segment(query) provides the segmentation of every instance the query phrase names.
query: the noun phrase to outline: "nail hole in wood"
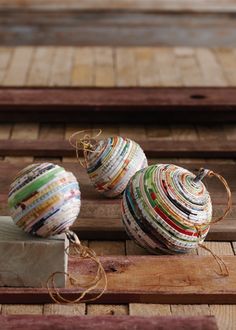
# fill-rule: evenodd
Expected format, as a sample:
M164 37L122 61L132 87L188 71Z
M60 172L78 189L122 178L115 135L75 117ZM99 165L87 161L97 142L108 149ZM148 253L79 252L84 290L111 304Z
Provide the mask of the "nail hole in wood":
M190 96L192 99L204 99L207 97L204 95L198 94L194 94Z

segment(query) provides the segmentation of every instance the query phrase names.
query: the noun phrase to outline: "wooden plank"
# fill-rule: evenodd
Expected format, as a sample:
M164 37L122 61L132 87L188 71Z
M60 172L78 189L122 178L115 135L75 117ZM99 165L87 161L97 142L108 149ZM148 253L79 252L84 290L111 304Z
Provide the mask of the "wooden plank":
M17 140L22 139L24 139L30 141L37 139L38 135L38 131L39 127L37 123L23 123L25 124L19 123L15 123L12 128L11 133L11 139ZM16 156L12 155L6 155L5 160L11 162L22 162L20 161L28 162L32 162L33 160L33 155Z
M165 305L157 304L144 304L136 303L132 303L129 305L130 315L145 316L149 317L156 316L170 316L171 314L171 312L170 305L164 304Z
M117 48L115 52L115 63L116 77L116 81L117 87L126 87L137 86L136 65L135 55L133 49L131 48L125 47L127 48Z
M74 55L74 48L70 47L57 47L55 51L55 53L51 70L50 75L49 85L52 86L69 86L71 83L71 78L73 65Z
M228 255L234 255L234 253L230 242L205 242L204 245L217 255L219 256ZM202 256L207 255L210 253L202 248L198 248L198 255Z
M115 86L115 74L113 49L109 47L95 47L94 51L95 61L95 86L98 87L111 87Z
M209 305L205 304L197 305L182 305L178 304L180 305L171 305L171 311L172 315L177 316L194 316L211 315L211 311L210 310Z
M29 316L0 316L0 327L9 330L17 329L21 330L25 329L27 330L33 327L35 330L52 329L62 328L66 330L87 330L96 329L102 326L107 330L117 330L132 329L141 330L145 329L150 330L166 330L170 329L174 322L176 330L199 330L203 329L208 330L217 330L216 323L214 317L196 317L192 318L168 317L152 317L148 318L142 317L112 316L73 316L67 317L58 315L37 317L27 315Z
M47 86L49 83L50 74L52 65L53 57L54 57L55 49L54 47L36 47L34 51L34 52L31 65L26 83L27 86Z
M42 89L38 88L32 89L29 88L21 89L4 88L0 90L0 121L11 121L68 122L93 123L97 125L108 123L124 123L128 124L143 123L159 123L166 122L191 123L212 121L211 123L224 120L224 123L236 120L236 97L235 88L117 88L102 88L100 89L88 88L79 89L75 88L68 89L62 88ZM145 110L145 116L142 115Z
M228 84L223 71L221 67L217 61L214 53L209 49L198 48L197 50L196 48L196 55L203 77L202 86L227 86Z
M229 330L233 330L235 328L236 320L236 305L210 305L210 309L211 315L213 315L215 316L220 330L229 329Z
M135 58L137 67L136 72L137 70L137 78L138 86L143 87L149 87L160 86L159 68L156 64L155 59L155 53L156 49L155 48L145 47L138 47L134 49L135 54Z
M11 58L13 50L12 48L6 47L0 47L0 83L1 85L5 77Z
M159 70L160 80L161 86L166 86L170 87L177 86L182 86L182 79L181 74L178 67L177 68L175 54L173 50L173 49L162 47L164 48L158 48L155 54L156 65L158 66Z
M108 279L108 289L98 301L100 303L110 304L137 303L152 303L193 304L203 303L207 304L212 303L227 304L236 303L236 256L224 256L223 259L227 266L230 274L228 277L221 277L214 272L216 265L213 256L154 256L114 256L112 257L99 257L106 271ZM44 303L50 302L50 298L46 289L17 288L13 289L9 288L0 288L0 303ZM86 280L94 270L94 263L83 260L71 260L69 263L69 271L75 276L79 274L82 279ZM80 290L70 286L66 289L58 289L69 299L74 298L79 294ZM87 295L92 297L95 292Z
M6 0L0 0L0 6L4 9L19 9L26 8L34 10L63 10L67 9L80 10L99 10L104 9L108 10L112 9L129 10L146 11L146 10L182 12L182 11L199 12L236 12L236 5L234 0L226 0L222 3L216 0L177 0L179 1L171 0L145 0L145 3L141 0L125 0L121 1L117 0L116 1L106 0L80 0L79 2L75 0L67 0L66 4L63 0L45 1L47 0L24 0L24 2L17 0L11 0L10 2Z
M52 125L48 124L41 124L40 127L39 132L39 136L38 140L41 141L39 142L44 141L44 143L51 143L51 141L57 141L57 142L63 139L65 134L65 126L62 124L56 124ZM59 153L57 157L53 157L52 153L48 153L48 154L43 156L43 160L41 157L35 157L35 161L46 161L46 160L55 162L56 161L61 161L62 157L61 153L60 155Z
M129 255L145 255L150 253L143 248L138 245L133 241L131 240L127 240L126 243L126 254Z
M87 305L87 315L93 316L98 315L128 315L129 313L128 305L108 305L94 304L91 304Z
M212 143L208 143L207 134L203 133L205 138L201 134L201 141L198 140L196 132L186 128L182 130L178 127L172 127L172 136L175 141L171 141L161 138L157 140L145 139L146 135L145 128L137 129L121 125L119 135L135 140L143 149L147 157L156 158L186 157L187 158L236 158L236 150L235 141L229 141L225 139L212 139L209 137ZM47 133L48 139L43 138L39 141L22 139L18 140L12 139L10 140L0 139L0 156L26 156L49 157L76 157L75 151L68 141L62 140L58 134L55 138L51 138L53 130L61 130L63 126L58 124L56 127L52 129L51 133ZM81 149L78 155L83 156ZM104 135L106 133L104 129Z
M119 128L119 135L132 139L136 141L140 139L144 140L145 142L146 138L146 128L142 126L136 126L124 125L120 125Z
M181 77L183 82L183 86L202 86L203 80L203 76L198 64L197 59L196 60L194 49L189 47L179 47L174 49L176 64L180 71Z
M42 16L36 11L22 8L19 13L17 10L6 10L0 13L1 44L6 46L25 45L34 45L83 46L154 46L158 45L171 46L210 47L230 47L235 46L235 42L234 33L236 24L233 15L226 13L215 13L214 15L207 13L202 15L186 12L173 13L169 12L164 13L153 11L143 11L131 10L133 11L102 10L99 15L96 10L86 11L76 11L68 9L63 11L53 10L44 11Z
M226 49L220 48L222 49L218 49L214 50L215 54L215 55L221 66L223 70L223 72L230 86L236 86L236 77L235 68L236 54L233 49Z
M46 315L65 315L70 316L81 315L81 316L85 314L85 307L86 307L84 303L79 303L81 304L71 304L67 305L59 304L45 304L43 307L43 314Z
M202 125L196 125L196 129L200 140L205 141L213 141L217 139L220 140L226 140L226 135L224 130L224 126L220 125L214 125L214 127L210 126Z
M9 304L7 305L3 304L2 307L2 315L24 315L28 314L35 315L41 315L43 312L43 305L35 304L34 305L28 304Z
M234 253L235 255L236 253L236 242L232 242L232 246Z
M75 49L75 56L72 74L72 78L71 85L74 86L94 86L94 68L95 64L94 55L93 49L92 49L88 47L81 47Z
M12 127L12 125L11 124L1 123L0 126L0 139L5 139L5 140L10 138Z
M100 256L113 255L125 255L125 245L124 241L89 241L89 247L96 252L96 254Z
M198 140L198 136L196 131L195 126L191 125L172 125L171 128L172 135L172 139L178 141L185 141L183 142L190 141L195 141L195 142L198 146L199 141ZM182 157L181 152L179 156L180 157ZM192 150L191 146L189 146L190 148L190 150ZM215 141L217 144L219 143ZM202 157L204 157L203 154Z
M162 142L165 140L172 140L171 130L169 126L164 125L160 125L156 124L158 125L150 125L146 126L146 132L148 140L161 140Z
M10 64L5 76L3 83L4 86L22 86L26 84L28 72L32 58L33 52L33 48L31 47L19 47L14 49Z

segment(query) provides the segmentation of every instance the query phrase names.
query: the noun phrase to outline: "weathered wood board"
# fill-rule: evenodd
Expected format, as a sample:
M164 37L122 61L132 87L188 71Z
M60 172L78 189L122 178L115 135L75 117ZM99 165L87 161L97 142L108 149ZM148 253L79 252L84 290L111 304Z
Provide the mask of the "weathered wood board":
M147 157L160 158L182 157L191 158L236 158L236 146L235 141L230 141L219 139L211 140L211 142L205 141L170 141L160 138L158 141L154 140L135 140L143 149ZM75 149L70 145L69 141L61 140L55 140L51 141L45 140L16 140L13 139L9 140L0 140L0 156L23 156L46 157L75 157ZM79 150L79 155L83 157L83 151Z
M48 89L36 88L4 88L0 89L0 121L9 121L68 122L73 122L101 124L110 123L124 123L128 124L141 123L155 123L168 122L172 124L176 122L180 123L223 122L231 122L236 120L236 97L235 88L143 88L72 88L68 89L62 88L52 88Z
M100 259L107 274L108 282L108 286L107 290L97 302L118 304L135 302L150 303L167 303L180 304L201 303L208 304L212 303L217 304L227 304L236 303L236 256L224 256L222 257L229 270L229 276L221 276L216 273L219 271L217 264L212 256L191 256L123 256L101 257ZM0 288L0 303L47 303L52 301L46 289L16 288ZM82 280L91 279L91 274L95 271L95 267L93 263L87 260L69 260L69 267L68 271L75 276L79 276ZM67 289L59 289L62 294L69 299L77 298L82 289L73 287L68 283ZM95 292L88 295L88 298L94 297Z
M47 280L51 274L57 271L66 272L67 270L68 259L64 249L68 246L68 241L64 236L59 236L49 239L45 239L34 237L25 233L13 223L12 219L9 217L0 216L0 287L46 287ZM66 276L62 276L55 279L58 287L65 287Z
M219 46L236 46L234 32L236 26L234 13L218 13L210 14L208 13L196 14L188 12L167 12L163 13L154 11L147 11L139 12L135 9L129 11L121 10L100 10L98 14L97 10L81 11L75 9L35 11L22 8L19 10L2 10L0 16L0 25L1 31L0 38L2 45L58 45L62 46L81 45L88 45L105 46L109 45L124 46L138 46L136 45L149 46L163 45L200 46L210 47Z
M10 330L27 330L32 328L36 330L55 329L63 328L65 330L91 330L101 328L108 330L126 330L135 328L135 330L168 330L172 328L173 324L176 330L217 330L218 328L214 316L183 317L178 316L174 317L169 316L155 317L124 316L63 316L59 315L53 316L33 316L26 315L22 316L0 316L0 325L1 329Z
M82 202L81 211L77 221L74 224L73 228L79 235L81 239L105 239L109 240L126 239L127 237L121 221L121 214L120 207L121 199L107 199L93 189L85 170L78 163L64 163L60 164L75 174L80 183L82 198ZM224 220L212 226L206 239L213 240L221 240L223 241L236 240L236 212L235 205L236 177L235 164L214 164L204 163L200 161L195 161L194 164L183 164L180 162L174 162L178 165L183 166L194 172L201 167L207 167L223 175L229 183L232 191L233 207L231 214ZM0 215L8 215L9 213L7 206L7 197L9 186L18 171L27 165L25 163L9 164L7 161L0 163ZM206 179L204 181L212 195L213 205L215 212L215 216L222 214L226 203L226 195L224 189L216 179Z
M234 0L224 0L223 3L216 0L180 0L176 1L170 0L145 0L145 2L138 0L98 0L67 0L66 2L63 0L23 0L11 0L10 2L7 0L0 0L0 5L2 9L17 9L19 10L25 8L33 10L57 10L57 11L69 9L74 10L107 10L124 10L147 11L156 11L167 12L171 11L176 12L182 11L199 12L236 12L236 5Z

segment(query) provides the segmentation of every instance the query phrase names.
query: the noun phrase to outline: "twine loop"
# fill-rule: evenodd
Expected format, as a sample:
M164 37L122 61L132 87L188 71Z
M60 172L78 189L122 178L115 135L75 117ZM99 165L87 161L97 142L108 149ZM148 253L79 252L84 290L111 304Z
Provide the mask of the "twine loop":
M91 249L86 246L82 245L77 235L72 231L68 229L65 233L67 237L71 244L71 247L75 252L72 256L69 251L69 245L65 251L68 256L72 258L76 258L89 259L94 262L97 266L97 270L95 275L93 279L86 283L80 281L80 279L73 276L69 273L65 272L56 272L52 273L48 279L47 286L48 292L51 298L54 302L59 304L64 303L69 304L89 302L94 301L100 298L107 289L107 278L106 273L99 259L96 255L95 251ZM55 284L55 277L59 275L63 275L67 277L70 284L75 287L83 288L84 290L79 296L79 297L73 300L70 300L64 297L59 291ZM103 283L103 287L101 291L95 297L88 299L84 299L87 294L98 287L101 282Z
M76 153L76 157L82 167L86 168L86 162L88 153L94 153L97 145L97 141L96 139L101 135L102 131L102 129L98 129L98 133L94 136L90 135L88 130L84 130L78 131L72 134L69 138L69 142L71 146L75 149ZM79 157L79 150L82 150L85 158L84 163ZM84 133L83 137L80 136Z
M227 204L225 209L222 215L208 223L202 223L201 225L195 224L194 227L196 230L199 241L200 242L202 239L202 228L210 224L214 224L224 220L231 210L232 206L232 196L231 191L227 182L224 177L223 177L219 174L207 169L201 168L194 179L193 180L195 183L202 180L203 178L208 177L215 177L219 179L222 184L223 184L227 194ZM207 247L203 244L199 243L198 245L200 247L204 249L210 253L218 264L220 271L220 273L217 272L218 275L223 276L229 276L229 273L228 268L223 259L216 254L209 248Z

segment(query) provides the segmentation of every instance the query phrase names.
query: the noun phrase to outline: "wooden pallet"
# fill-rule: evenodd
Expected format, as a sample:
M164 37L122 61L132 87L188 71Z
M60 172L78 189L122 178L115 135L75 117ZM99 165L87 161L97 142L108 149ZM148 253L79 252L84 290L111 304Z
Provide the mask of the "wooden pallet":
M20 47L18 48L1 48L0 80L2 85L15 86L89 86L111 87L118 86L168 86L235 86L235 49L220 49L166 48L113 48L109 47L79 48L47 47ZM214 300L211 304L146 304L142 303L106 304L83 304L70 306L51 304L0 304L0 314L29 314L46 315L50 314L91 315L113 314L118 315L141 315L145 316L158 315L215 315L220 329L234 329L235 324L236 304L215 304ZM177 143L187 141L197 143L206 140L211 146L211 141L216 140L224 142L227 146L227 141L235 141L235 124L211 126L195 124L188 125L141 125L130 128L126 125L101 125L104 130L103 136L119 134L138 140L146 141L153 140L157 143L164 140ZM102 202L97 211L100 221L101 237L107 241L99 241L97 231L91 240L82 242L96 251L98 255L129 255L145 255L145 251L126 238L120 222L119 205L108 205L106 214ZM54 125L33 123L0 124L0 139L15 140L37 140L50 142L66 139L77 130L87 128L93 133L97 125L74 123L69 124L59 123ZM4 155L0 156L0 162L9 164L9 162L22 168L28 162L34 162L46 160L53 161L63 161L65 167L67 162L76 161L74 157L58 155L58 157L44 156L23 155L22 150L22 156ZM235 242L233 236L229 242L208 242L204 243L217 255L234 257L235 249ZM194 164L205 163L209 169L212 163L217 164L220 171L227 165L235 166L235 161L231 159L206 160L182 159L182 164L187 168L194 168ZM87 232L84 237L92 237L91 230L92 223L87 225L94 217L94 203L86 200L87 207L81 209L80 225L87 228ZM8 180L6 177L4 192L4 202L6 202ZM161 159L162 162L176 162L178 159ZM233 211L231 221L231 231L234 232L234 224ZM201 249L197 252L200 257L207 254ZM111 231L107 226L113 222ZM156 62L157 52L160 62ZM114 233L116 224L118 233ZM151 66L146 65L150 60ZM209 186L214 183L209 181ZM217 303L221 301L219 296ZM154 66L158 71L153 70Z

